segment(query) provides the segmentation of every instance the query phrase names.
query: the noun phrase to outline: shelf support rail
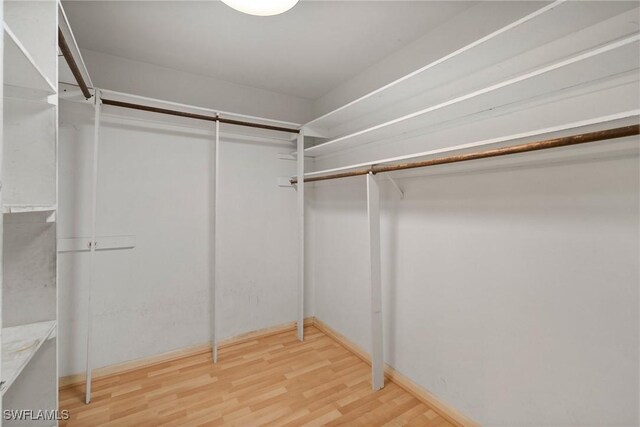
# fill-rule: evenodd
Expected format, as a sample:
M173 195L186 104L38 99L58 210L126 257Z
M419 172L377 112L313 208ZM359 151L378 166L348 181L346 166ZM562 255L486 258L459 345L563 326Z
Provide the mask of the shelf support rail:
M93 283L95 279L95 262L96 240L97 189L98 173L99 138L101 107L101 99L100 92L96 90L94 100L94 138L93 155L92 178L91 229L90 254L90 260L89 277L87 293L87 325L86 348L85 404L91 403L91 394L92 376L91 361L92 351L91 344L92 322L92 293Z
M397 184L396 180L388 173L384 175L386 176L386 177L390 182L396 191L398 192L401 199L404 199L404 192L401 187Z
M297 336L298 340L304 341L304 294L305 264L305 194L304 196L305 186L303 181L296 186L297 194L298 216L298 229L299 227L298 242L298 307ZM304 134L302 131L298 134L297 141L297 172L298 176L304 176Z
M219 202L220 170L220 149L219 132L220 122L216 120L215 127L215 138L213 147L210 147L211 158L209 171L210 175L210 203L210 228L211 232L210 239L210 265L211 306L210 312L211 330L211 340L213 363L217 363L218 359L218 352L216 326L216 288L218 280L217 270L218 252L217 236L219 212L218 206Z
M371 343L372 387L373 391L381 390L384 386L384 374L382 305L381 270L380 216L380 201L379 188L374 174L370 172L366 176L367 188L367 203L369 234L370 278L370 304L371 326Z

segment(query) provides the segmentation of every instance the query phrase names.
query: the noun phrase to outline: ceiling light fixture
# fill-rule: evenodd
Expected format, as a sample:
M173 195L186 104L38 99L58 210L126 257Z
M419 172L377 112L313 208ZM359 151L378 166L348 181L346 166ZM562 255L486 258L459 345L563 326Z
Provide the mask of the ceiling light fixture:
M222 0L222 2L234 9L247 14L262 16L268 16L277 15L286 12L298 3L298 0Z

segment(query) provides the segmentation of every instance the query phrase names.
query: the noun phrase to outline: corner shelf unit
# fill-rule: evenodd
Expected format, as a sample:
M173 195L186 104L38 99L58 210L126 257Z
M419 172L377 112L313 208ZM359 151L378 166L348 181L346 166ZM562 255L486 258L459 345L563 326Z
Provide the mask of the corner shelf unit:
M305 156L312 157L330 156L371 143L390 143L435 130L467 123L479 117L497 116L511 109L541 102L546 97L569 91L574 95L590 93L592 84L616 84L620 78L637 75L639 65L640 37L637 21L638 6L628 3L607 4L557 1L544 6L485 36L442 57L409 74L317 118L304 125L311 135L323 135L325 140L304 150ZM619 113L621 111L608 111L602 115Z
M58 408L57 339L57 264L55 215L57 206L57 129L58 113L57 106L58 54L57 45L59 4L57 0L2 1L2 23L4 42L2 58L2 138L0 146L2 152L0 201L2 228L2 331L0 344L2 357L0 375L2 382L0 386L3 410L51 411ZM2 426L25 425L25 421L3 420ZM32 420L29 425L52 425L54 421Z
M33 358L46 340L55 337L56 321L45 321L6 328L2 328L2 338L3 342L2 351L2 359L0 391L4 396L5 391L9 389L16 379Z

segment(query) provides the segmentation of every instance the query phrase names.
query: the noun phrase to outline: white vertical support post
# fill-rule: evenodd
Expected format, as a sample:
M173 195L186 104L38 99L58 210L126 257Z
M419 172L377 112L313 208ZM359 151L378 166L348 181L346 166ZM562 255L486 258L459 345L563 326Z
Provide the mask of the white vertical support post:
M90 255L89 278L87 292L87 322L86 353L86 375L85 379L86 385L86 390L85 401L88 405L91 401L91 388L92 380L91 357L92 353L91 344L92 320L92 289L95 276L96 225L97 203L98 164L99 144L99 137L101 106L101 95L99 91L95 89L94 102L95 113L94 120L94 134L93 155L92 178L92 194L91 217L91 239L89 243Z
M367 192L369 235L370 265L370 301L371 305L372 369L372 388L374 392L384 387L384 369L383 346L382 321L382 302L381 269L380 220L379 197L379 189L374 175L370 172L367 176Z
M0 81L4 82L3 72L4 68L3 64L4 52L4 36L0 41ZM0 119L0 177L2 177L3 149L3 121ZM3 219L4 215L0 215L0 260L3 260L3 236L4 230ZM4 85L0 85L0 117L4 117ZM3 285L3 262L0 262L0 309L3 305L2 293ZM3 15L4 7L3 0L0 0L0 22L3 22ZM0 312L0 348L3 340L2 333L2 316ZM4 184L0 178L0 207L2 204L2 188ZM0 395L0 412L3 408L2 399ZM2 351L0 351L0 368L2 365ZM0 427L2 426L2 422L0 419Z
M213 362L217 363L218 359L216 325L216 295L218 250L217 239L218 208L219 186L219 135L220 121L215 121L215 138L213 146L210 150L211 155L209 172L210 174L211 189L212 193L210 197L210 257L210 284L211 306L210 310L211 332L211 344L212 348Z
M305 208L304 185L304 137L303 132L301 129L297 139L297 188L298 220L299 233L298 252L298 311L297 334L298 340L303 341L304 337L304 285L305 271L304 267L305 261L305 241L304 237L305 225L304 214Z

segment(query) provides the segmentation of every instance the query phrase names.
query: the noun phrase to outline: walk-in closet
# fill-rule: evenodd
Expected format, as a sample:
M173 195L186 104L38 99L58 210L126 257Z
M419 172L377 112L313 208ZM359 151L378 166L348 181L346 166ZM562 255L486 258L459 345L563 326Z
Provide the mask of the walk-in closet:
M0 357L1 426L477 426L566 427L640 425L640 2L633 0L479 1L223 0L1 0L0 93L1 316Z

